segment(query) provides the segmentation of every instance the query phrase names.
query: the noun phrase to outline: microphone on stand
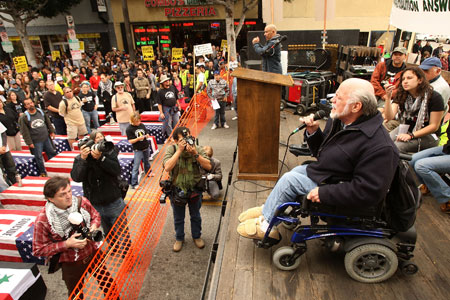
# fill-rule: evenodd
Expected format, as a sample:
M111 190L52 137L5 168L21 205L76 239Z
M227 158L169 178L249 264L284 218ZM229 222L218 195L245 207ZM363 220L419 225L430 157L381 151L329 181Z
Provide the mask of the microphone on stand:
M272 46L267 49L266 49L265 53L267 54L268 53L283 41L287 40L287 36L281 36L280 40L279 40L272 45Z
M326 117L326 112L324 110L320 110L316 112L313 117L315 122L316 121L319 120L325 117ZM291 135L294 134L303 129L307 126L306 124L302 124L291 133Z

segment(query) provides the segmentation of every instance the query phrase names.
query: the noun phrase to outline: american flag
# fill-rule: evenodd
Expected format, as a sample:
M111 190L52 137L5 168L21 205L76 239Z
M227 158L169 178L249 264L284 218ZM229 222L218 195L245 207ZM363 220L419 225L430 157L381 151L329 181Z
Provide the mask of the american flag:
M0 261L25 262L34 262L44 264L44 259L33 257L31 253L32 249L32 242L34 223L40 212L34 211L10 210L0 209Z
M79 151L66 151L60 153L45 163L45 166L47 170L47 174L51 177L58 175L63 176L70 177L70 175L75 157L81 152ZM134 153L120 153L118 157L121 169L121 175L124 180L131 182L131 172L133 167Z
M50 178L46 177L40 177L26 176L22 181L22 187L18 187L17 183L0 193L0 202L6 209L16 209L33 210L38 211L42 209L46 202L43 195L43 189L45 182ZM83 196L82 183L72 182L71 183L73 196Z
M55 147L56 153L59 153L65 151L70 151L71 149L66 135L56 135L54 141L53 139L53 143ZM23 138L22 137L21 142L22 150L29 150L29 148L26 144Z
M11 151L12 156L15 162L17 171L19 172L22 178L26 176L38 176L40 175L34 156L30 153L26 151Z
M155 137L158 144L163 144L164 142L164 135L162 132L162 123L158 122L144 122L141 124L144 124L151 135ZM109 124L105 124L101 126L97 129L100 131L105 135L117 136L121 134L120 131L118 123L113 125Z

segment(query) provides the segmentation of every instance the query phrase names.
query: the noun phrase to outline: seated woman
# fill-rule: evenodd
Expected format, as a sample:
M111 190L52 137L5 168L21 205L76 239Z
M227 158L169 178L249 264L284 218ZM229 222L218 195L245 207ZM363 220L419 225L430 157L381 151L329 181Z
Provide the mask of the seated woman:
M397 116L400 126L393 130L390 134L391 138L402 153L411 152L415 152L437 146L439 141L438 139L440 124L444 110L443 100L440 94L434 91L427 80L423 71L418 67L407 67L402 74L396 95L392 102L388 101L385 102L385 116L388 122ZM392 98L393 85L387 85L386 89L388 100ZM407 133L398 133L403 124L409 125Z
M446 141L448 142L443 146L434 147L414 154L410 163L411 166L415 171L420 182L426 185L434 197L440 204L441 211L445 213L450 213L450 186L441 178L440 174L442 174L450 172L450 141ZM450 135L450 125L447 129L447 135Z

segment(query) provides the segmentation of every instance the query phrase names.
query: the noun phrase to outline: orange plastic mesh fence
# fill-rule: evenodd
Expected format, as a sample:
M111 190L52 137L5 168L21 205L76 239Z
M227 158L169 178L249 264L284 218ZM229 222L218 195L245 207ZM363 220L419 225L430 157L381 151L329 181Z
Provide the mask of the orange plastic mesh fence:
M158 182L163 171L162 162L166 147L171 143L166 143L154 159L151 172L152 176L147 175L130 199L125 199L127 203L126 207L104 240L103 243L72 293L69 298L74 299L137 299L144 280L146 272L150 264L153 252L157 244L163 228L169 204L160 204L159 199L162 193ZM202 93L191 99L190 105L180 119L178 126L184 126L189 128L192 135L197 136L210 120L214 113L210 106L208 97ZM163 179L167 178L169 174L165 173Z

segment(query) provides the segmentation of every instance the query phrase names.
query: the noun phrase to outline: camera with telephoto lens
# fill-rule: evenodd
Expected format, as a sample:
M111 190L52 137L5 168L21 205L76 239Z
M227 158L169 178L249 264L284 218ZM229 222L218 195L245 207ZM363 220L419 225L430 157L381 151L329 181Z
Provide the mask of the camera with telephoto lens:
M72 226L74 232L82 234L76 239L84 239L86 238L95 242L99 242L103 240L104 237L102 231L98 230L91 231L86 227L82 216L81 213L77 212L73 212L69 214L68 219Z
M100 140L98 143L94 143L96 142L87 136L80 140L79 141L79 148L81 149L82 146L90 147L92 151L93 150L98 150L98 151L103 153L107 153L114 149L114 145L113 142L108 141L105 139Z
M188 145L193 146L194 146L195 142L195 137L194 137L190 135L188 130L186 129L185 128L182 132L183 139L185 140Z
M166 203L166 199L169 193L170 194L172 191L172 181L170 180L164 180L160 181L160 186L162 189L162 193L160 197L160 202L161 204L165 204Z

